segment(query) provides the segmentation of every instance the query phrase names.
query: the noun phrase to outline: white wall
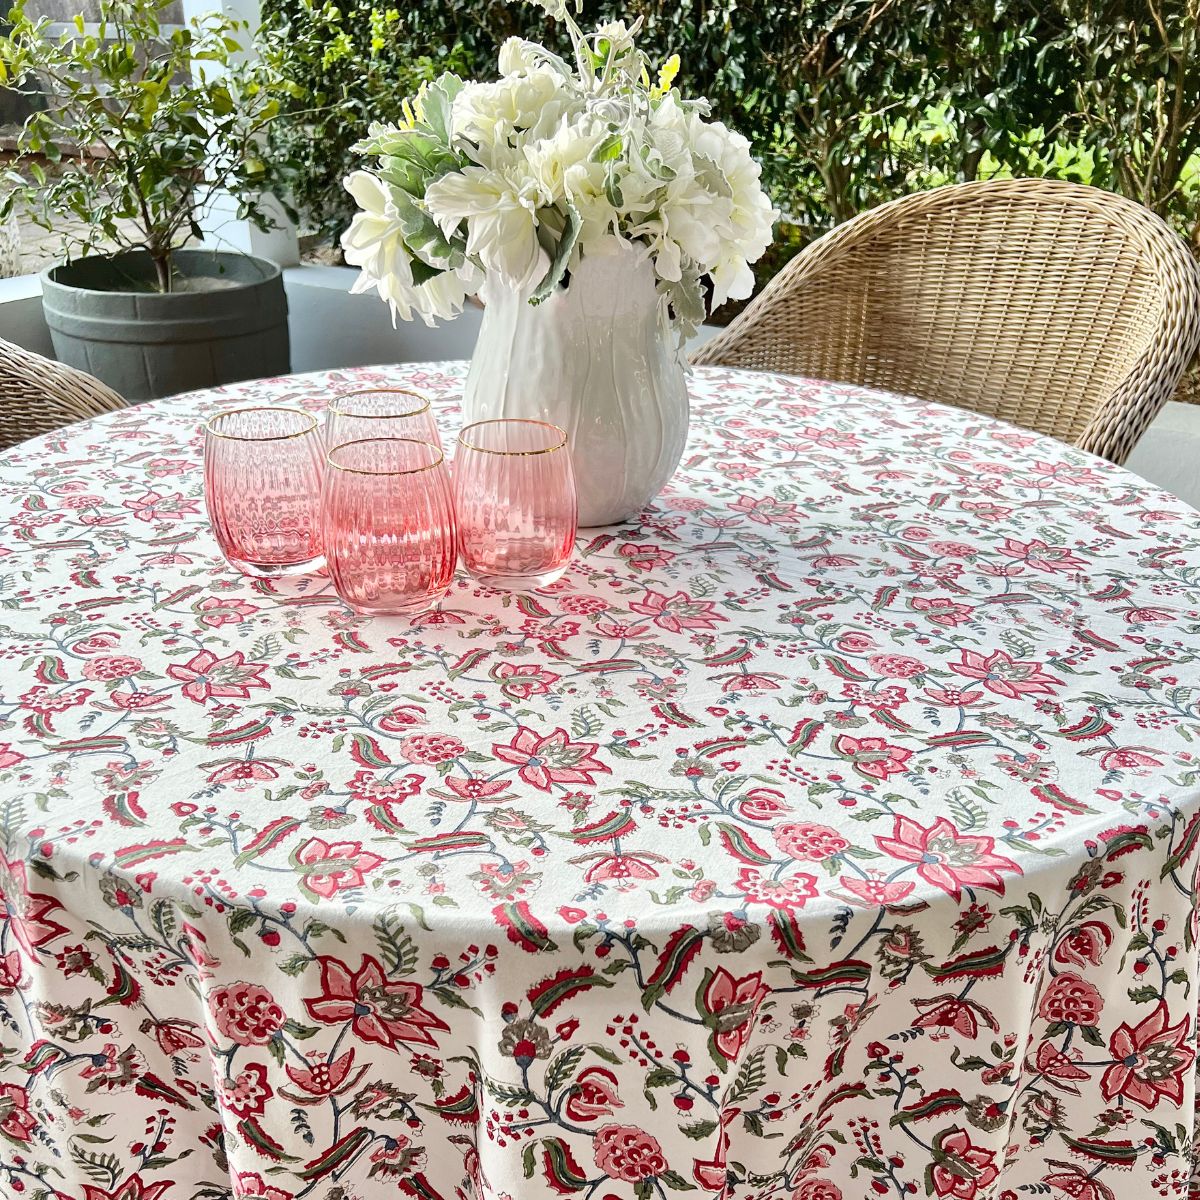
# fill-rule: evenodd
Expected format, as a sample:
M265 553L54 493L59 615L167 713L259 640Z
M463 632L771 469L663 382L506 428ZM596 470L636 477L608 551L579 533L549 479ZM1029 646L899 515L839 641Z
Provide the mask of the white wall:
M1134 449L1126 463L1127 468L1200 509L1200 406L1169 401Z
M0 337L44 356L53 357L50 335L43 316L40 283L36 275L0 279Z
M358 270L341 267L306 266L284 270L284 280L289 302L292 368L298 372L380 363L470 358L483 312L470 304L456 320L441 323L432 330L419 321L401 322L394 329L388 306L374 293L348 295Z

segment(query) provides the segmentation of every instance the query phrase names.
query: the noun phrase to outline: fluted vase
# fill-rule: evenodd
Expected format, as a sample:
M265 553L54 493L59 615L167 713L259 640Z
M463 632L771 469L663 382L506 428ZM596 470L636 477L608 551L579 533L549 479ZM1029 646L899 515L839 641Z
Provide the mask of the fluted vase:
M529 294L489 276L480 293L486 307L464 394L464 421L530 417L549 421L567 430L576 474L580 526L601 526L632 519L654 498L676 469L688 435L688 400L683 359L675 332L661 308L652 261L628 243L615 239L583 257L567 282L539 304L529 304Z

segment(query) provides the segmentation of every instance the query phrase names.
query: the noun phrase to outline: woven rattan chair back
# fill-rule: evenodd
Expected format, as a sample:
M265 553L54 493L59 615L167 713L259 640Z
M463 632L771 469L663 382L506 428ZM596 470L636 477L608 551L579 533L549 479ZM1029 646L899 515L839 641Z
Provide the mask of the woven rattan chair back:
M1200 270L1186 244L1146 208L1108 192L1062 182L1022 179L953 185L904 197L860 215L805 248L729 327L693 355L693 363L770 370L868 386L954 405L1043 432L1120 464L1174 391L1200 340Z
M0 449L8 448L26 439L99 414L125 407L126 403L120 396L98 380L78 370L50 360L0 339Z

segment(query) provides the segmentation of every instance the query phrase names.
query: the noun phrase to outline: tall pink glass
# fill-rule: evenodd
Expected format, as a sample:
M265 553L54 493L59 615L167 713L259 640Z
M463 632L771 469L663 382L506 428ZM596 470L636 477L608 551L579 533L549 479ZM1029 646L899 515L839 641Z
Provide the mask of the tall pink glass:
M226 561L248 576L276 577L310 571L323 564L320 509L324 464L324 449L316 418L304 409L276 406L250 406L217 413L205 426L204 472L206 505L214 534Z
M577 521L577 497L567 435L559 426L533 420L493 420L468 425L459 435L455 461L454 482L461 556L465 567L474 577L497 586L524 588L550 584L565 572L574 547Z
M428 442L440 447L441 443L436 423L433 418L429 399L420 393L400 388L376 388L359 390L339 394L329 401L325 425L325 442L328 450L352 441L385 438L402 438Z
M417 612L432 606L451 584L457 560L456 526L448 473L440 446L408 438L363 439L338 446L329 451L323 503L324 543L331 578L338 595L355 611L374 614Z

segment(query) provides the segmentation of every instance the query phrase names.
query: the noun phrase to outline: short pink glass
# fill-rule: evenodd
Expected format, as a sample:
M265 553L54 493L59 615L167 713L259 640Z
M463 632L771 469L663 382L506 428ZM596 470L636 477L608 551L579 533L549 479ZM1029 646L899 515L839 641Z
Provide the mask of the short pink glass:
M325 425L325 443L328 450L352 441L386 438L400 438L428 442L440 447L441 443L436 423L433 418L429 399L420 393L400 388L378 388L358 390L339 394L329 401Z
M523 588L543 586L563 576L573 551L577 521L577 496L567 436L559 426L532 420L492 420L466 426L459 435L454 468L454 486L459 528L459 547L464 566L475 577L494 586Z
M323 565L320 509L325 453L316 417L303 409L278 406L250 406L217 413L205 425L204 472L206 504L213 533L226 560L244 574L262 577L277 577L311 571Z
M431 607L444 594L453 577L457 559L456 526L448 473L440 446L414 439L386 438L359 440L329 450L323 502L324 542L331 580L338 595L355 611L372 614L413 613Z

